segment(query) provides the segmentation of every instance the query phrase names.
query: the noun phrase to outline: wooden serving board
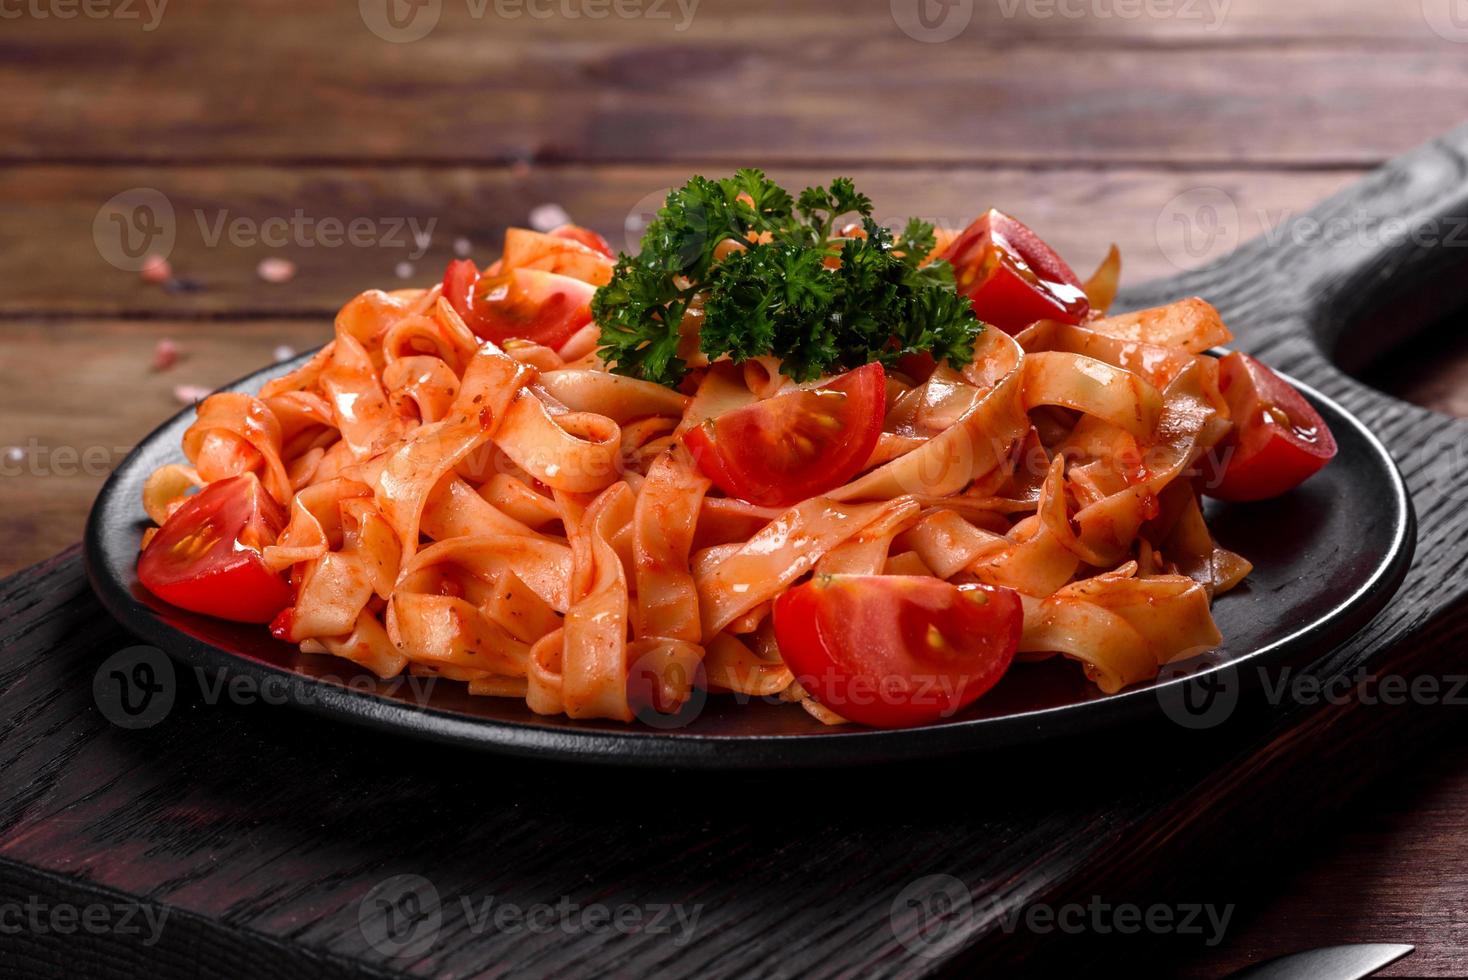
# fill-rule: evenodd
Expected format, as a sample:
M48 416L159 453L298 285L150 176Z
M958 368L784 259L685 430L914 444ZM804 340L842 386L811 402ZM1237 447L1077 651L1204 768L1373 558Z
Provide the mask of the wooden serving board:
M595 769L469 754L332 723L286 707L222 703L183 674L174 706L162 723L130 731L108 723L92 694L99 665L133 642L97 608L75 548L0 584L0 901L134 910L128 924L63 933L51 927L0 935L0 974L23 976L786 976L916 976L1003 965L1039 970L1106 952L1014 921L1025 909L1091 902L1174 902L1208 868L1274 853L1454 721L1451 709L1354 696L1273 702L1248 694L1222 724L1198 731L1167 721L1004 758L825 772L733 774ZM1468 424L1387 398L1348 376L1468 302L1468 127L1402 158L1265 241L1256 241L1217 265L1126 295L1133 308L1196 292L1217 302L1240 344L1317 387L1359 415L1397 455L1420 518L1416 561L1394 603L1358 637L1301 671L1310 677L1439 676L1457 671L1468 624L1468 493L1462 492ZM532 924L494 910L551 908ZM1350 232L1322 240L1307 220ZM164 923L155 937L139 907Z

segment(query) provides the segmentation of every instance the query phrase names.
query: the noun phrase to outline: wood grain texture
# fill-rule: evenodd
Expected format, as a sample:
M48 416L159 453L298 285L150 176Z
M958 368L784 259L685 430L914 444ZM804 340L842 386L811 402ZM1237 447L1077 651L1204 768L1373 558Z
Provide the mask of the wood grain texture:
M1432 32L1419 4L1351 5L1353 16L1322 0L1300 6L1240 0L1227 10L1200 0L1163 0L1164 16L1108 15L1109 2L1083 4L1078 18L1043 0L972 4L979 14L951 41L923 44L899 29L889 3L704 1L686 21L673 0L622 0L638 11L661 10L666 17L500 16L521 8L519 0L445 0L437 26L419 41L393 44L368 30L357 5L247 0L226 5L175 4L149 32L139 20L27 18L9 22L0 46L0 83L10 95L0 106L1 155L12 161L380 161L503 162L528 159L620 162L733 160L766 165L860 158L910 164L1133 162L1372 165L1459 122L1468 69L1462 47ZM306 38L331 39L329 55L303 43ZM1321 37L1315 23L1330 23L1343 35ZM77 71L96 62L112 66L109 72ZM563 0L576 12L586 0Z
M1205 980L1294 948L1363 941L1402 942L1416 945L1416 952L1380 975L1387 976L1453 976L1468 971L1468 923L1464 920L1461 898L1468 886L1468 855L1461 844L1468 834L1468 734L1449 724L1439 742L1372 787L1370 804L1344 810L1271 861L1253 855L1191 893L1210 895L1210 900L1237 905L1228 937L1212 955L1201 958L1182 950L1164 960L1157 974ZM1435 709L1462 713L1460 704Z
M1247 698L1224 725L1199 735L1164 724L1081 745L1056 744L1011 760L985 761L971 794L953 790L953 768L791 776L596 772L461 755L338 727L280 707L209 703L185 674L178 703L163 725L132 734L108 728L89 698L99 661L129 641L102 618L82 585L74 554L8 582L0 599L0 715L26 721L0 733L0 762L15 788L0 796L0 859L85 888L123 890L180 912L179 927L163 942L206 947L217 930L244 931L265 941L240 950L242 968L284 946L304 958L445 976L630 974L906 976L997 966L1040 969L1071 945L1032 931L1005 932L1004 913L1044 903L1169 900L1193 863L1220 854L1277 853L1410 753L1436 740L1457 715L1445 708L1393 708L1351 696L1334 703ZM1359 637L1308 667L1320 679L1361 670L1410 676L1457 671L1468 606L1468 519L1443 445L1464 445L1468 424L1389 399L1344 376L1317 349L1369 327L1341 317L1345 300L1366 301L1385 266L1402 282L1448 293L1456 257L1444 251L1257 244L1221 264L1128 296L1132 306L1191 291L1215 297L1247 349L1262 352L1354 409L1393 449L1413 490L1421 522L1417 561L1395 602ZM476 930L458 900L493 897L500 902L686 903L701 910L693 941L678 947L661 935L526 934ZM1463 212L1468 129L1325 203L1318 216L1448 215ZM397 960L369 944L357 920L363 898L382 880L406 872L427 877L446 907L438 939L420 958ZM916 957L894 934L893 907L907 885L934 872L955 876L975 897L970 913L950 923L956 947L935 958ZM1413 972L1452 975L1468 968L1461 946L1412 962ZM925 787L925 792L873 792L873 787ZM1200 937L1189 955L1208 956Z
M436 281L462 237L482 263L496 255L507 225L528 223L533 207L552 203L606 236L617 248L635 252L641 231L669 190L696 172L684 165L654 167L582 166L503 168L277 168L15 167L0 173L0 198L14 202L11 220L0 228L0 265L13 272L0 301L2 315L158 316L331 315L360 290ZM1130 283L1164 277L1220 257L1249 237L1278 235L1286 219L1360 176L1352 171L1265 172L1214 170L1180 173L1157 168L1022 170L1015 169L895 170L856 163L821 168L777 168L772 175L794 189L849 174L878 204L878 220L899 224L912 215L961 228L989 206L999 206L1033 225L1080 269L1093 269L1113 241L1122 247ZM169 202L156 227L172 227L170 235L146 236L97 216L132 213L137 197L112 206L112 198L141 188L156 190ZM125 269L124 233L130 254L164 253L196 290L172 294ZM261 258L284 256L298 265L297 279L282 285L264 285L255 273ZM715 175L733 172L729 165L703 169ZM38 236L54 245L35 249Z

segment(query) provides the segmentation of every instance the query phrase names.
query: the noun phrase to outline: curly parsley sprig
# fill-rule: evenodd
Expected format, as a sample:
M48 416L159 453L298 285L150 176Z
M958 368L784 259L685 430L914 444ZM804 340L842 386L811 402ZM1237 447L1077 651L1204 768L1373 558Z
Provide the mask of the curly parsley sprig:
M681 323L697 297L703 301L700 350L711 359L728 356L737 362L769 353L781 359L783 372L800 381L875 361L890 365L906 353L927 352L960 368L972 358L974 339L983 328L967 300L957 294L947 262L924 263L935 242L933 226L913 218L898 239L871 219L872 203L848 178L834 179L829 187L806 188L796 199L757 170L746 169L719 181L697 176L670 195L646 231L637 257L619 256L611 282L597 291L591 307L601 331L600 355L616 372L675 387L687 371L678 355ZM864 236L835 238L836 222L848 214L860 215ZM721 257L720 246L730 240L739 244Z

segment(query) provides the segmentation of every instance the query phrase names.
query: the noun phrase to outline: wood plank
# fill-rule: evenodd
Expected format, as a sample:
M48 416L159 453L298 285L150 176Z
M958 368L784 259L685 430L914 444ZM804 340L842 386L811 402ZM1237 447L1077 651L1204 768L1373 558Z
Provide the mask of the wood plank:
M1468 856L1462 844L1468 837L1468 731L1445 731L1443 742L1430 748L1420 760L1374 787L1370 797L1317 827L1318 838L1302 845L1289 862L1272 862L1250 855L1222 881L1207 885L1211 900L1236 903L1236 911L1224 941L1206 959L1182 954L1155 972L1159 975L1209 980L1259 960L1310 946L1366 941L1411 943L1417 950L1380 976L1457 977L1468 975L1468 925L1461 913L1461 897L1468 886ZM1429 707L1431 711L1462 711L1460 704Z
M129 316L329 315L362 289L398 286L397 265L409 262L411 283L436 280L461 236L482 262L496 253L506 225L527 223L531 207L556 202L578 220L602 232L618 247L635 250L641 226L671 185L681 184L694 169L687 165L499 168L101 167L22 166L0 170L0 199L10 202L7 221L0 224L0 265L9 271L0 313ZM1126 260L1126 282L1141 282L1219 257L1240 240L1278 232L1283 216L1298 213L1353 179L1352 171L1261 172L1246 170L1183 172L1152 168L1090 169L894 169L836 165L826 168L776 168L771 175L796 188L847 172L874 198L884 222L914 214L961 227L988 206L1000 206L1029 222L1084 273L1098 263L1110 241L1119 242ZM122 249L122 230L108 218L114 194L150 188L166 198L174 234L170 257L177 273L199 284L197 292L171 294L141 281ZM264 285L255 274L260 259L283 255L299 264L299 276L287 285ZM146 239L127 225L134 258L142 255ZM367 222L355 246L343 232L356 222ZM139 197L120 205L119 215L130 219ZM414 240L413 229L429 232L426 252ZM260 239L281 234L284 247L270 247ZM153 251L167 251L167 235L154 239ZM732 172L723 165L706 172Z
M746 4L706 0L685 27L671 0L667 18L509 17L473 14L464 0L444 2L437 28L413 43L390 43L367 30L356 4L313 6L253 0L229 4L173 5L151 32L134 20L33 18L10 21L0 45L0 130L8 134L0 153L9 160L265 161L278 159L497 162L519 159L618 161L719 159L764 164L863 159L911 163L1146 161L1371 165L1454 125L1463 116L1468 60L1404 0L1381 5L1355 0L1345 9L1317 0L1290 14L1265 0L1239 0L1215 30L1192 18L1102 16L1101 5L1132 0L1084 0L1085 18L1048 14L1047 0L1020 0L1013 17L994 4L977 3L978 19L945 44L915 41L896 26L889 3ZM1156 0L1174 10L1207 8L1200 0ZM332 56L320 57L312 39L330 39ZM1153 37L1156 43L1118 44L1117 37Z
M91 321L0 323L0 342L7 353L0 360L0 541L0 575L6 575L63 549L80 538L90 505L106 476L140 438L182 407L172 392L181 383L213 389L271 361L275 347L285 344L304 351L329 337L330 321L276 321L247 322ZM162 338L174 339L183 353L177 365L164 373L150 369L155 345Z

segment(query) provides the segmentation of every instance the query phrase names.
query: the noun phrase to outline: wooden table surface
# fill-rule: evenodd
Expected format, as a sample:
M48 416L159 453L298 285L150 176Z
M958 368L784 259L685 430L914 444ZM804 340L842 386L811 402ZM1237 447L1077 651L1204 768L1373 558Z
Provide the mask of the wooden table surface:
M1021 215L1082 268L1117 241L1132 282L1199 265L1255 235L1278 235L1284 221L1387 159L1468 118L1468 27L1447 0L1178 0L1134 5L1122 0L962 0L919 16L912 0L840 2L596 0L427 0L408 21L389 21L375 5L274 0L75 8L45 0L0 23L0 338L0 575L20 569L75 542L100 481L136 440L179 407L176 388L215 386L269 362L280 345L302 350L326 339L333 310L362 288L431 281L457 248L490 257L504 228L554 204L624 248L664 190L693 171L716 173L755 164L792 183L850 173L877 200L879 217L913 213L956 224L992 204ZM1413 941L1419 950L1393 973L1447 976L1468 972L1468 731L1311 836L1316 843L1285 862L1198 875L1201 900L1238 904L1224 941L1204 956L1160 942L1148 953L1178 972L1208 977L1267 954L1341 941ZM1457 334L1376 370L1368 380L1441 411L1468 415L1468 348ZM146 253L166 253L180 282L172 290L145 281L135 270ZM265 284L256 265L274 256L296 263L292 282ZM155 345L168 339L182 352L170 370L152 368Z

